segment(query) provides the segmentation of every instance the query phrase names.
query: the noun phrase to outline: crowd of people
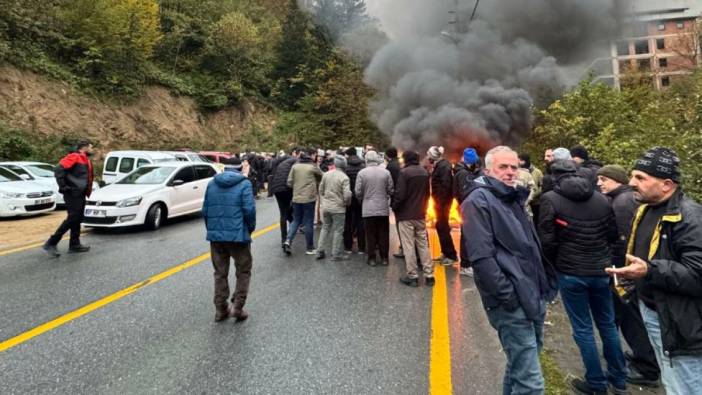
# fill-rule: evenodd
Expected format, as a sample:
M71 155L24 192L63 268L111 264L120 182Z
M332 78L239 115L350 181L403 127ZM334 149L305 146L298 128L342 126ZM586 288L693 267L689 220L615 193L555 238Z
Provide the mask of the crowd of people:
M404 260L405 272L399 281L411 287L434 285L434 264L457 267L461 276L473 277L490 323L497 332L507 359L503 387L504 394L543 394L544 380L539 360L547 304L560 293L585 370L585 377L572 379L571 386L579 394L627 393L627 384L658 386L661 381L668 394L702 394L702 207L686 196L681 185L680 159L672 149L655 146L635 162L630 173L621 164L603 164L589 157L584 147L546 149L542 173L528 156L505 146L494 147L481 159L476 148L466 147L458 163L452 164L445 156L443 147L431 146L422 162L418 152L391 148L382 153L368 145L361 152L355 148L333 151L294 149L275 158L235 157L225 160L225 171L215 176L207 188L203 211L215 274L215 320L248 318L244 308L251 272L251 235L256 225L255 197L266 182L279 207L282 255L293 255L293 242L300 231L305 235L305 253L319 260L346 261L353 254L363 255L368 266L390 265L390 217L393 213L401 248L391 255ZM89 249L80 243L80 218L92 181L91 145L86 142L59 163L55 175L69 207L68 218L43 247L51 255L56 255L56 243L70 230L70 250L80 253ZM431 259L426 217L430 197L434 199L441 256ZM449 218L453 200L459 201L462 222L459 246L454 245ZM231 257L235 261L236 289L230 297L228 278ZM602 367L594 332L597 327L607 368ZM632 352L623 352L620 332ZM315 246L315 224L323 225Z

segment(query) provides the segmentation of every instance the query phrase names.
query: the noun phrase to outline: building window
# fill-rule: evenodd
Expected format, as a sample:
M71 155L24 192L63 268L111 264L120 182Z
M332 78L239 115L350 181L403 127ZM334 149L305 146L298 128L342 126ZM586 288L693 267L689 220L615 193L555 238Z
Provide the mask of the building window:
M649 53L649 44L648 40L640 40L635 42L635 54L645 54Z
M638 61L638 70L641 71L650 71L651 65L650 59L641 59L639 60Z
M680 21L676 22L676 27L679 29L683 29L684 27L684 23L683 21Z
M659 61L659 67L662 68L666 68L668 66L667 59L668 58L660 58Z
M657 25L657 29L660 31L664 31L665 29L665 23L663 22L659 22Z
M627 41L619 41L621 42L617 42L617 55L620 56L626 56L630 54L629 47L629 42Z
M661 85L664 87L670 86L670 78L669 76L665 76L661 78Z
M661 38L657 38L659 39L656 39L656 43L657 47L658 50L662 50L665 49L665 39Z

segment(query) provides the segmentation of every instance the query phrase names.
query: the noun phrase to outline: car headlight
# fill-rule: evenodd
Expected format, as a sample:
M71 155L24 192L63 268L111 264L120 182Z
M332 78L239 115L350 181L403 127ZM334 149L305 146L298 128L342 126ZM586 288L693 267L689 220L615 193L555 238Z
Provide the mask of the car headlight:
M0 192L0 197L5 198L22 198L26 195L23 193L18 193L4 192Z
M136 206L140 204L142 200L142 197L137 197L133 198L129 198L118 202L116 206L121 208L125 207Z

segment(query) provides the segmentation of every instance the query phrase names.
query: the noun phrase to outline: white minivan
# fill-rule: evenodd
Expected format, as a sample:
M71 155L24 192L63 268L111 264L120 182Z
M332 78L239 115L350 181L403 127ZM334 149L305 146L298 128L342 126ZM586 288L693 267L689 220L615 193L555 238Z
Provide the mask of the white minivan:
M146 165L159 163L176 161L178 160L173 154L159 151L112 151L107 154L105 160L102 175L102 180L107 184L111 184L119 180L136 169Z

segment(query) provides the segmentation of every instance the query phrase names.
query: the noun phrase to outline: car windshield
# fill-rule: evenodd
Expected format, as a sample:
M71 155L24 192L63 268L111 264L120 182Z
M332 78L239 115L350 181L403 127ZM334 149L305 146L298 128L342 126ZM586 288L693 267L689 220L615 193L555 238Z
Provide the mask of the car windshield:
M175 169L174 167L143 167L134 171L124 178L116 183L118 184L161 184L165 182Z
M23 181L21 180L23 179L13 172L3 167L0 167L0 182Z
M34 164L25 166L36 176L44 178L54 178L54 167L48 164Z
M201 155L195 154L189 154L188 157L194 162L200 162L211 163L211 161L207 158Z

